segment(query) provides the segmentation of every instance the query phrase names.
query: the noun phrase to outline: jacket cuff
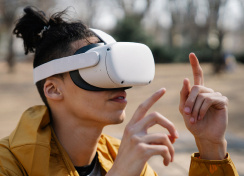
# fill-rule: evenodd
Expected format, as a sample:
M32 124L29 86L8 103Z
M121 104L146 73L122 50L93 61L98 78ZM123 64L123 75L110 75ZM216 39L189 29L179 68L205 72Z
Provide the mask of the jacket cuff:
M201 163L217 164L226 164L230 162L232 162L230 157L229 153L227 153L225 159L221 160L211 160L201 159L200 154L201 153L193 153L191 156L192 161L198 162Z
M226 158L222 160L211 160L201 159L199 153L193 153L191 157L191 163L189 172L189 176L201 176L205 175L218 176L222 175L235 176L239 176L239 174L238 174L234 164L231 159L229 154L227 152L226 157Z

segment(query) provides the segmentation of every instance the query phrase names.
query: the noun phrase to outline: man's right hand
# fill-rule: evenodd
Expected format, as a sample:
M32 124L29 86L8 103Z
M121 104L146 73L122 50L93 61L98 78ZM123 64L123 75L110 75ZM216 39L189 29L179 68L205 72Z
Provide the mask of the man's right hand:
M156 92L149 98L138 107L129 123L127 125L125 129L119 150L113 166L109 172L108 172L107 176L111 175L122 176L122 175L129 176L140 175L141 171L142 171L144 166L149 159L151 157L155 155L162 155L164 164L166 166L173 161L174 155L174 149L173 144L176 138L178 138L178 134L175 128L173 123L159 113L155 112L151 113L147 115L146 114L153 104L159 100L164 94L167 91L163 88ZM148 134L147 129L157 124L165 128L169 131L168 135L164 133L158 133Z

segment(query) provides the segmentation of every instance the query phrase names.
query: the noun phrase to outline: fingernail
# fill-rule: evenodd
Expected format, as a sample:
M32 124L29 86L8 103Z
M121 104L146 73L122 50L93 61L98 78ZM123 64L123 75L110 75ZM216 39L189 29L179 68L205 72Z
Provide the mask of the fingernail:
M191 116L190 121L192 124L195 122L195 119L192 117Z
M190 108L189 107L185 107L184 110L185 113L189 114L190 112Z

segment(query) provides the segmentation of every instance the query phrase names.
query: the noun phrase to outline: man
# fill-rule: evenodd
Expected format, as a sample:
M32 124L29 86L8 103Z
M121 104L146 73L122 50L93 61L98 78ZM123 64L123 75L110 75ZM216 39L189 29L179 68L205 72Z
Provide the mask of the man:
M126 87L111 88L107 89L96 87L86 89L76 81L71 71L49 74L52 67L46 67L45 64L54 65L68 56L73 56L88 47L92 46L88 53L92 50L97 51L97 43L103 43L106 47L106 40L89 29L80 22L65 22L62 17L65 12L58 13L47 19L43 12L31 7L26 7L24 16L18 21L14 30L15 34L23 39L26 53L35 51L34 67L37 88L46 106L35 106L24 112L16 129L7 137L0 141L0 175L105 175L110 176L157 175L146 163L151 156L161 155L166 166L172 162L174 157L174 148L172 144L179 137L174 124L161 114L155 112L145 115L151 106L167 92L165 88L160 89L139 106L125 129L121 142L116 139L101 133L103 128L108 125L122 123L125 117L126 97ZM188 78L184 80L180 96L180 111L188 128L195 138L199 153L193 155L189 175L238 175L232 162L226 150L225 130L227 125L227 98L204 86L202 70L195 55L191 53L189 57L193 72L194 84L191 88ZM147 129L156 124L160 125L169 131L169 135L162 133L148 134ZM44 65L45 70L38 71ZM81 57L86 54L82 52ZM66 67L64 63L61 67Z

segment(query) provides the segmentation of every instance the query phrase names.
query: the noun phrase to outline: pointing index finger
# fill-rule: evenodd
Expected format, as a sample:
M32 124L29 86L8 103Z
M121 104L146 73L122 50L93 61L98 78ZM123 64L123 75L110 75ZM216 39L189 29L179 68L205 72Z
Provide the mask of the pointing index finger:
M190 53L189 58L193 73L194 81L194 85L204 85L204 83L203 72L198 60L195 54L194 53Z
M164 88L160 89L156 92L150 97L139 106L135 112L130 122L129 123L129 124L133 124L137 122L143 118L144 118L144 117L147 112L151 107L154 103L155 103L163 96L166 91L166 90L167 89Z

